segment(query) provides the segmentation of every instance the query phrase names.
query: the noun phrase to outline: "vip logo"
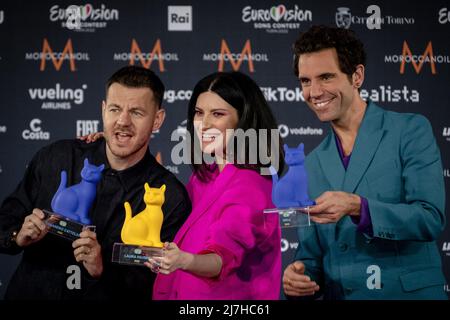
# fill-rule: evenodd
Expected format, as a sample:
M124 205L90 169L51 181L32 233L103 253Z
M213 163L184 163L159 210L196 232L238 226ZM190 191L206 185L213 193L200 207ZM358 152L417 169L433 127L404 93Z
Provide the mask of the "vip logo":
M450 10L449 10L446 8L441 8L439 11L439 23L442 24L450 23Z
M30 121L30 129L27 129L22 132L22 136L24 140L49 140L50 138L50 133L48 132L43 131L41 127L42 121L36 118Z
M99 131L99 121L97 120L77 120L76 123L76 136L78 137L97 132Z
M168 31L192 31L192 6L168 6Z
M338 12L335 13L335 20L336 24L339 28L343 28L347 29L349 28L351 24L351 20L352 16L351 17L350 9L346 7L341 7L337 8Z

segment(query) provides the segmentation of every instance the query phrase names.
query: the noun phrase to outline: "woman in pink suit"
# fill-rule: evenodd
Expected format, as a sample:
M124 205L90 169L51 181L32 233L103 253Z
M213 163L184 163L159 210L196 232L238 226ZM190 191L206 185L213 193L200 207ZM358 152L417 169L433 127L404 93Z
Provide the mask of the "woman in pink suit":
M275 207L271 200L271 177L260 173L263 166L259 160L250 164L249 156L261 148L278 154L278 168L282 171L283 154L279 147L279 135L275 145L270 143L270 129L276 129L277 125L270 109L258 85L250 77L238 72L215 73L204 78L195 86L189 105L188 116L188 138L195 149L191 153L194 172L187 186L192 202L193 210L185 223L178 232L173 242L164 244L165 256L159 260L149 259L147 266L158 273L153 292L153 299L218 300L279 299L281 271L280 227L277 214L264 214L263 209ZM229 142L237 136L231 136L227 129L241 129L245 130L252 129L267 129L267 139L261 139L256 131L258 149L253 149L248 145L232 153Z

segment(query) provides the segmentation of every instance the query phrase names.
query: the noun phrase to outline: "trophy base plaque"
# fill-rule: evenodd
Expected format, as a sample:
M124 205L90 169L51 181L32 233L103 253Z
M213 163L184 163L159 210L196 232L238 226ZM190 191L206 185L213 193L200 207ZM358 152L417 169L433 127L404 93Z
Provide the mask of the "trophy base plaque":
M163 257L163 247L150 247L134 245L130 245L121 243L115 243L113 247L112 262L115 262L121 264L139 266L144 266L144 263L148 261L149 258L154 257Z
M279 208L265 209L263 213L278 213L280 217L280 228L299 227L304 227L311 226L313 223L310 218L309 209L311 207L290 207L288 208Z
M79 238L82 231L86 229L90 230L95 232L95 226L91 225L86 225L70 219L64 216L52 212L47 210L43 210L45 217L45 222L49 229L49 233L51 233L71 241L73 241Z

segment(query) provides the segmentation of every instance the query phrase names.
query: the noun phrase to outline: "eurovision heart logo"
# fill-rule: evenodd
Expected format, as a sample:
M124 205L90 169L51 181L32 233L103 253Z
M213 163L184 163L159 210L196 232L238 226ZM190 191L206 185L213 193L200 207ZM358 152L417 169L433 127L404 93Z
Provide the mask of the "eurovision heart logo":
M286 11L286 7L283 5L277 5L279 6L275 6L270 9L270 14L273 19L278 22L279 21L281 20L284 15Z
M91 4L87 4L83 6L80 6L81 14L81 18L82 20L86 20L91 14L93 10L93 6Z

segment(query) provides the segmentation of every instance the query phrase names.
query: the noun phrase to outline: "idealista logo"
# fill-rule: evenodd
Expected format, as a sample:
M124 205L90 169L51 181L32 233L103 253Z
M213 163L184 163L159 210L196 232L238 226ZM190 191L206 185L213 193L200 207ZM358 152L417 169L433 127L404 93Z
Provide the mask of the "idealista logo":
M168 6L168 31L193 31L192 24L192 6Z
M286 8L285 5L281 4L280 5L271 7L270 9L257 9L247 6L242 9L242 21L246 23L253 23L254 29L264 29L269 33L287 33L291 30L298 30L300 27L300 22L312 21L312 11L300 9L296 4L293 8Z
M43 43L42 52L34 52L25 54L25 60L30 60L41 61L40 66L40 71L44 71L46 69L47 61L51 61L55 69L58 71L60 70L64 61L68 60L70 69L72 72L76 71L75 61L89 61L90 59L88 53L84 52L74 52L73 47L72 40L69 38L66 43L62 52L57 52L53 50L47 38L43 38Z
M366 13L371 15L365 16L360 16L354 15L350 12L350 8L346 7L338 7L335 16L335 22L338 27L347 29L351 27L352 24L361 25L366 25L368 29L381 29L381 25L387 24L388 25L411 25L415 23L414 17L396 17L388 15L383 17L381 15L381 10L379 6L375 5L370 5L367 9Z
M279 124L278 128L281 138L285 138L289 136L290 135L311 136L318 136L323 135L323 129L321 128L312 128L308 126L306 127L291 128L284 124Z
M97 29L106 28L110 21L119 21L119 11L116 9L109 9L103 3L99 8L95 8L92 4L86 4L84 5L72 5L66 8L62 8L58 5L53 5L50 9L49 19L53 22L61 21L61 25L63 28L67 28L74 31L83 32L95 32Z
M440 9L439 12L438 20L440 24L443 24L450 23L450 10L449 10L445 7Z
M29 125L31 129L26 129L22 132L22 136L24 140L49 140L50 138L50 133L48 132L43 131L41 127L42 121L36 118L31 120Z
M83 84L81 88L74 89L70 88L63 89L60 84L56 82L55 88L29 88L28 91L29 95L32 100L38 100L42 101L41 109L48 110L70 110L72 107L72 103L79 105L84 102L84 92L87 88L87 84Z
M405 72L406 63L411 64L416 74L420 73L425 63L429 64L431 72L434 76L437 73L436 68L436 64L450 63L450 57L442 55L435 55L433 51L432 42L430 41L428 42L422 55L413 54L413 53L406 39L403 43L402 51L402 55L386 55L384 61L386 63L400 63L400 74L404 74Z
M241 53L231 52L227 42L223 38L221 41L220 53L207 53L203 54L203 61L219 61L218 67L218 71L224 71L226 62L229 62L231 66L233 71L238 71L245 60L248 65L249 72L253 73L255 69L254 66L254 62L269 62L269 59L266 53L253 53L250 40L246 40L242 49Z
M377 88L369 89L361 89L360 96L365 100L369 99L374 102L411 102L416 103L420 102L420 91L413 89L411 89L405 85L401 88L394 88L389 85L381 85Z
M131 42L131 47L130 52L114 53L113 58L114 61L129 61L129 65L133 65L138 62L145 68L149 69L154 61L158 61L159 71L164 72L166 71L164 62L168 62L179 61L178 55L177 53L163 52L162 44L160 39L157 39L153 46L152 50L149 52L142 52L142 51L137 41L133 38Z

